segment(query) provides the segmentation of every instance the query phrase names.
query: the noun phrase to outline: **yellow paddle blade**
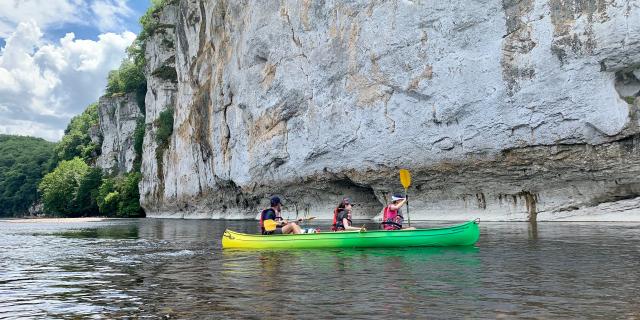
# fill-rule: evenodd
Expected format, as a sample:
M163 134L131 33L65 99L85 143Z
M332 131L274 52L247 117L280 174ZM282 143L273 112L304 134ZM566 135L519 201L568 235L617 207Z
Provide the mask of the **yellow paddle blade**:
M409 171L405 169L400 169L400 179L401 183L405 189L405 190L408 189L411 184L411 176Z
M263 220L263 226L266 232L267 231L273 231L275 230L277 226L277 222L273 219Z

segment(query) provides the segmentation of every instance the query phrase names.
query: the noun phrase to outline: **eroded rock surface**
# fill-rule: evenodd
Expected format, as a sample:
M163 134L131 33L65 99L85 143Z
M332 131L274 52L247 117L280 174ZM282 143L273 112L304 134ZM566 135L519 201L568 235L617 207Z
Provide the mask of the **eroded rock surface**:
M105 96L100 98L98 103L99 123L100 127L99 129L102 142L101 153L95 164L109 174L127 173L133 170L136 153L134 149L134 133L138 119L145 117L140 109L136 100L135 94L125 94L127 95L109 97Z
M425 1L191 1L167 6L156 15L160 26L147 45L148 79L146 129L142 168L141 202L149 216L200 218L253 218L273 193L283 195L290 216L306 214L327 217L343 195L350 195L357 204L356 216L370 218L378 214L390 192L401 190L396 169L403 167L412 170L411 211L412 219L463 219L475 217L497 220L549 220L590 215L584 209L640 195L637 100L640 88L640 1L479 0ZM174 110L173 133L167 145L160 146L155 138L158 114L169 107ZM633 202L625 201L621 215L640 217Z

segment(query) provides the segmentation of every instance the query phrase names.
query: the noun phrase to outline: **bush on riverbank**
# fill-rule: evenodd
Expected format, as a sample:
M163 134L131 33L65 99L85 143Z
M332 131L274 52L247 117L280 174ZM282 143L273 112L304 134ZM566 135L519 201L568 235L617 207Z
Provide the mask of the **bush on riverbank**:
M143 217L144 213L139 203L139 196L138 183L141 178L141 174L137 172L133 172L123 176L105 178L100 186L97 199L101 215L112 217Z
M101 168L93 168L88 166L81 158L77 157L71 160L64 160L51 172L46 175L42 180L39 187L42 197L45 212L58 216L69 217L93 216L104 213L99 211L97 199L99 195L99 188L103 182L103 176Z

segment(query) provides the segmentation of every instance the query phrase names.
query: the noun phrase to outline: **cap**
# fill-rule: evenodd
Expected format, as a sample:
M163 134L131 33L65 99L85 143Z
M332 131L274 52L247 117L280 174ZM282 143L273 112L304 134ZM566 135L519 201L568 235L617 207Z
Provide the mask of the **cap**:
M275 206L279 204L282 204L281 199L277 196L273 196L270 201L271 205L271 206Z
M401 194L394 194L392 197L392 201L404 200L405 198L406 197Z

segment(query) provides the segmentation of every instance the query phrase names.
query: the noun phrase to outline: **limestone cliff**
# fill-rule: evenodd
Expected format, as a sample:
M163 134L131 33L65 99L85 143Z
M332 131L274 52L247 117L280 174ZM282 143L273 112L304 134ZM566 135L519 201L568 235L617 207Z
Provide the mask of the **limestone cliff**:
M412 219L465 219L475 217L498 220L611 219L640 219L639 201L625 200L640 196L637 100L640 84L640 1L571 0L335 1L260 1L186 0L171 4L155 15L158 27L146 45L148 88L146 99L146 131L142 161L141 202L149 216L199 218L253 218L271 193L283 195L290 215L307 213L327 217L342 195L350 195L357 204L356 215L369 218L377 216L389 192L400 191L397 168L412 170L411 207ZM173 133L167 143L157 142L158 115L167 108L173 110Z
M104 96L100 98L98 103L99 123L99 136L102 138L101 143L101 153L95 164L109 174L114 174L127 173L133 170L136 154L134 148L134 133L138 119L142 119L144 115L141 111L136 100L135 94L127 94L119 96Z

